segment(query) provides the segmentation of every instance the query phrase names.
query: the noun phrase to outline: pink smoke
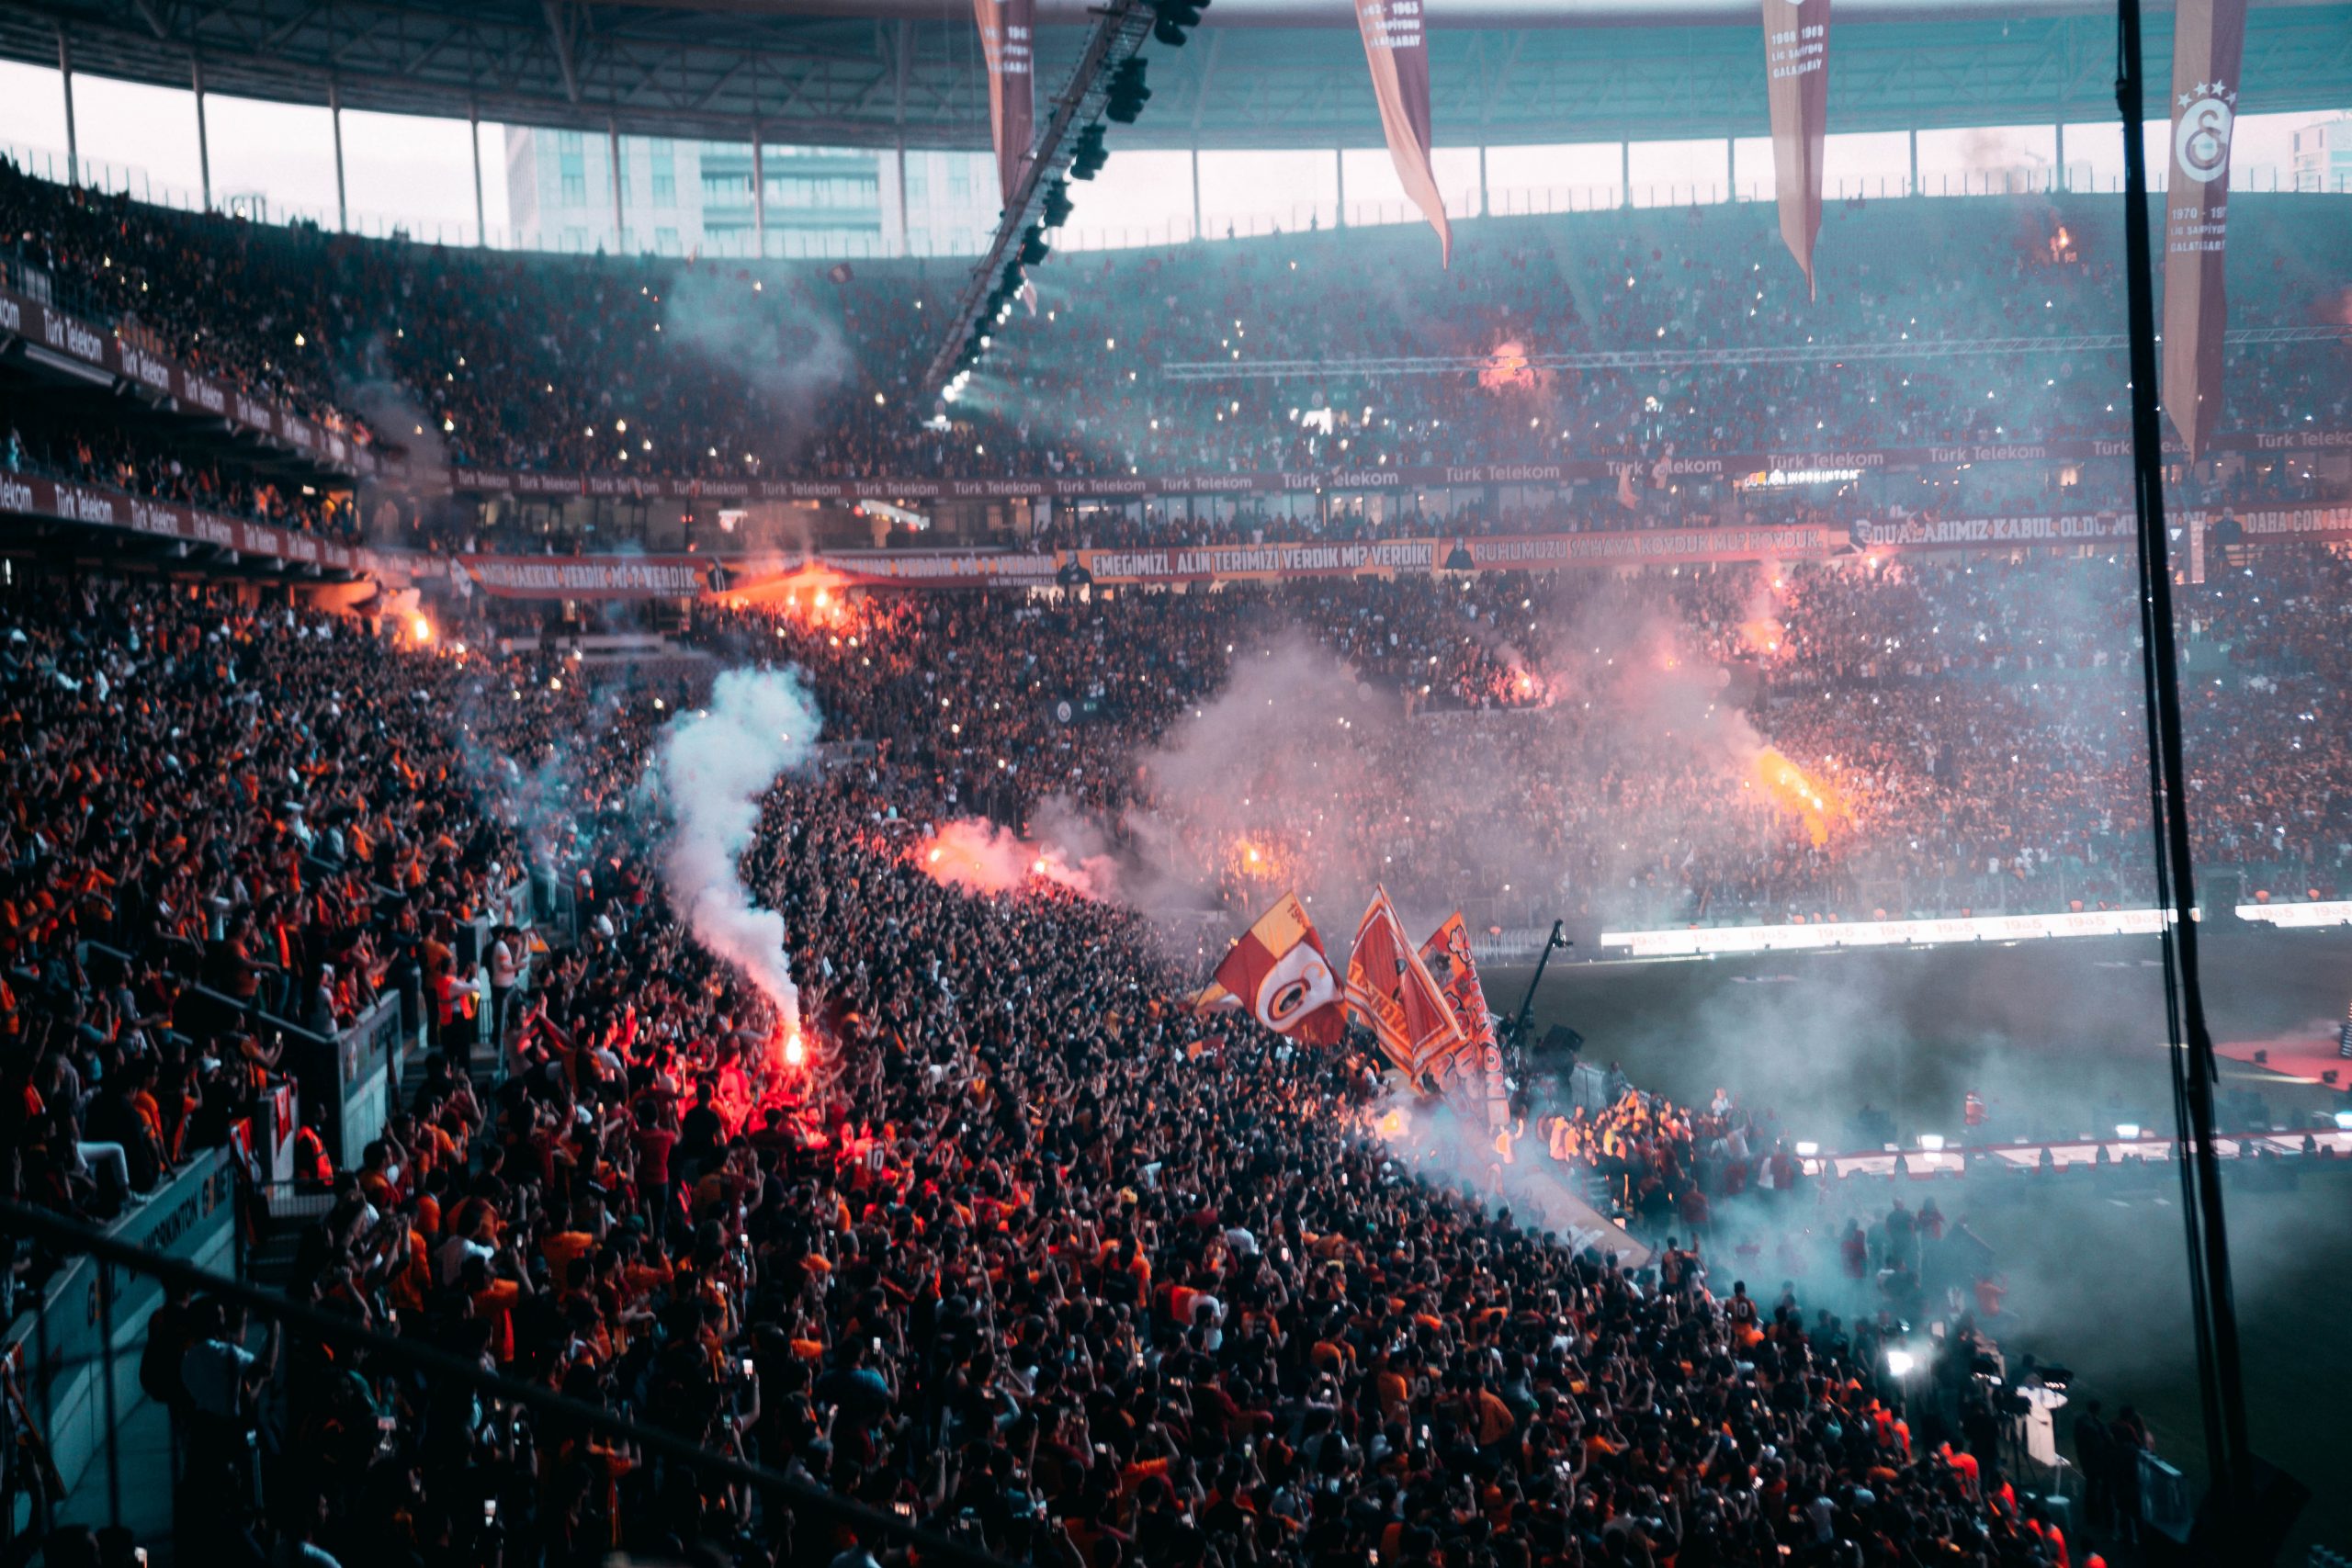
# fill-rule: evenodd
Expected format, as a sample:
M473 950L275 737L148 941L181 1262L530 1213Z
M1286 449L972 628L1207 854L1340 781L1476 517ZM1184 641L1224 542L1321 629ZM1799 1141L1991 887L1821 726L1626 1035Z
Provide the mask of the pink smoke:
M1005 828L978 818L951 821L914 847L914 863L936 881L971 892L989 894L1017 892L1038 881L1057 885L1090 898L1108 898L1112 893L1114 869L1107 857L1091 856L1074 864L1055 848L1028 842Z

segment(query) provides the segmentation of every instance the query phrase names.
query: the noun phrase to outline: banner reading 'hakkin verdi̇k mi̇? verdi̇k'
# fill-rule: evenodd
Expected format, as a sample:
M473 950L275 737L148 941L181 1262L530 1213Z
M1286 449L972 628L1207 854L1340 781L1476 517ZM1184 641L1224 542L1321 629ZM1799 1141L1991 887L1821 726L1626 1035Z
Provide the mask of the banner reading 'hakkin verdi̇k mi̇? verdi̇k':
M2162 398L2173 423L2193 458L2202 453L2222 415L2225 319L2224 255L2231 146L2239 90L2245 15L2245 0L2179 0L2175 9L2169 178L2165 194Z
M1827 79L1826 67L1830 0L1762 0L1762 15L1768 62L1768 97L1781 231L1788 249L1804 273L1810 292L1815 292L1814 251L1821 223Z
M1035 0L974 0L975 14L988 73L991 130L1000 177L1000 200L1010 205L1033 144L1034 88L1033 51Z
M1442 265L1450 265L1451 230L1431 164L1432 130L1430 70L1420 0L1356 0L1355 9L1387 147L1404 190L1439 233Z

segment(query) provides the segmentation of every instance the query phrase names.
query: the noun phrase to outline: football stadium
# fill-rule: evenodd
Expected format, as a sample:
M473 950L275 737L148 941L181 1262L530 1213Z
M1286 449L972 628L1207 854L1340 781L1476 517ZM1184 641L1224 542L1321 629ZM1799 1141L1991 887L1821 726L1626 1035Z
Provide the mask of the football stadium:
M0 0L0 1568L2340 1568L2352 1560L2352 5L2327 0Z

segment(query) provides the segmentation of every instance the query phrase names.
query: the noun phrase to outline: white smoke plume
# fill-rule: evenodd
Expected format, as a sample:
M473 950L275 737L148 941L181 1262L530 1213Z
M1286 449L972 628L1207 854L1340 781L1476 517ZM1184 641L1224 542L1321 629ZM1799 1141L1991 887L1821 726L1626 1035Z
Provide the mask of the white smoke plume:
M755 393L756 425L763 435L781 434L796 443L808 439L825 397L855 382L858 366L837 317L813 301L783 291L755 290L749 282L706 268L684 272L672 278L663 304L664 340L708 361L715 368L743 378Z
M707 951L735 964L766 995L788 1032L799 1025L798 994L791 975L782 914L754 906L737 864L754 836L761 796L778 776L808 758L818 739L820 718L814 700L795 671L735 669L718 676L707 708L673 721L662 738L656 764L660 784L669 801L673 827L662 863L671 901Z

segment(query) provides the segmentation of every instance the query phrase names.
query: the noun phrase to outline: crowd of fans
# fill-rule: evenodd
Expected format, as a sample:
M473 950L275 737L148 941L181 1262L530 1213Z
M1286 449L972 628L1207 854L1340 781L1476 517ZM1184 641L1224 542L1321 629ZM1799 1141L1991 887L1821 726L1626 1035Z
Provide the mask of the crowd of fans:
M62 417L51 398L0 381L0 470L114 489L140 498L176 503L214 513L356 543L361 534L352 491L287 477L261 474L237 459L157 439L153 434L71 416Z
M775 637L766 614L704 614L695 635L729 659L773 648L817 672L847 732L881 739L938 783L945 811L1020 824L1075 864L1108 852L1137 897L1244 911L1296 885L1326 919L1344 922L1356 890L1381 880L1414 908L1467 907L1477 924L1539 925L1562 913L1624 925L1744 917L1787 920L2141 906L2150 899L2131 567L2120 558L1929 558L1666 570L1628 576L1487 574L1474 580L1328 581L1055 604L974 596L816 601L796 594ZM2335 897L2352 853L2343 742L2327 717L2346 671L2338 646L2352 581L2336 554L2297 546L2180 589L2194 825L2207 863L2244 869L2249 895ZM1818 807L1782 785L1791 766Z
M954 263L867 262L843 282L813 266L506 254L377 242L167 211L35 180L0 164L0 237L59 299L242 386L350 424L429 478L451 467L650 477L978 477L1332 469L1609 456L1651 467L1666 457L2124 434L2120 353L2064 345L2021 355L1555 371L1521 364L1521 355L1653 348L1748 348L2113 333L2120 243L2105 207L2044 197L1871 204L1826 215L1818 299L1808 299L1761 205L1487 220L1463 226L1452 269L1414 283L1429 246L1407 227L1283 236L1216 246L1063 257L1037 269L1038 310L1016 310L973 384L942 410L918 398L919 372L962 273ZM2301 326L2341 311L2342 204L2242 197L2232 242L2232 324ZM2337 342L2233 350L2225 425L2234 430L2341 427L2348 414ZM1339 369L1244 376L1249 363L1404 356L1492 360L1484 371L1373 378ZM1734 502L1720 484L1697 483L1653 498L1659 510L1721 513ZM1397 280L1380 294L1328 286L1368 267ZM1233 366L1227 376L1178 381L1161 374L1167 363Z
M374 1141L330 1150L311 1102L299 1170L332 1201L290 1261L292 1298L997 1553L1077 1568L1770 1563L2074 1568L2065 1540L2012 1485L1964 1324L1943 1344L1934 1397L1900 1405L1882 1353L1926 1298L1904 1255L1928 1216L1873 1220L1867 1291L1765 1302L1730 1274L1854 1256L1803 1198L1770 1118L1614 1090L1527 1135L1663 1248L1638 1274L1403 1171L1354 1133L1376 1093L1372 1065L1180 1009L1199 976L1142 909L1250 913L1292 885L1338 930L1375 881L1417 912L1463 905L1484 926L1563 913L1648 922L2145 903L2131 570L2112 558L1893 562L1227 586L1215 592L820 597L695 612L687 656L622 677L445 627L431 640L222 588L12 572L0 587L0 1121L14 1196L102 1222L256 1114L307 1047L400 991L417 998L430 1046ZM1768 365L1742 373L1522 374L1510 354L1691 341L1724 346L2086 331L2110 301L2114 259L2064 203L1922 204L1831 214L1819 307L1799 297L1759 208L1468 225L1453 272L1391 300L1329 288L1330 271L1418 232L1291 236L1223 248L1204 275L1154 254L1062 262L944 424L913 405L913 368L953 276L878 265L841 284L794 269L451 253L178 216L0 170L0 235L59 295L251 391L364 417L378 446L425 464L696 475L1231 469L1711 451L2116 430L2120 369L2099 353L1896 366ZM150 1383L184 1438L173 1477L188 1561L424 1563L653 1557L856 1568L884 1539L370 1352L274 1336L255 1357L238 1312L175 1297L150 1327ZM2335 893L2352 858L2346 559L2300 546L2181 589L2199 849L2280 898ZM786 924L813 1054L795 1061L765 997L693 941L662 887L647 750L714 667L789 662L812 682L834 764L770 789L741 872ZM9 400L7 465L345 534L349 502ZM2329 288L2331 209L2248 203L2233 257L2241 321L2297 322ZM1114 879L1115 900L1037 879L979 897L930 875L920 849L937 824L977 815ZM2346 417L2335 344L2236 357L2230 418L2248 429ZM1160 380L1166 360L1499 354L1490 377ZM1065 543L1283 536L1292 515L1070 522ZM1788 1257L1715 1246L1709 1205L1759 1184L1791 1201ZM565 890L573 935L527 966L508 917L532 885ZM1524 526L1507 512L1368 517L1336 513L1347 536ZM1724 516L1727 498L1648 482L1623 507L1654 519ZM2195 481L2242 505L2306 482L2282 469ZM2015 501L2048 477L1969 475L1969 499ZM57 1259L16 1247L6 1289L40 1292ZM489 934L481 995L458 959L462 930ZM1789 521L1807 503L1741 499L1742 515Z
M1736 1562L1894 1564L1924 1552L2028 1568L2070 1561L2060 1528L2020 1494L1959 1325L1946 1397L1898 1399L1882 1348L1910 1332L1871 1298L1766 1301L1681 1238L1642 1277L1402 1172L1357 1135L1371 1064L1181 1010L1182 974L1141 915L1046 886L978 897L926 875L902 826L956 810L982 770L951 762L965 719L992 726L1036 649L1051 674L1140 666L1098 699L1143 726L1171 637L1196 658L1195 698L1216 682L1216 611L1157 602L1041 611L1004 638L979 600L907 601L851 618L714 624L808 668L834 739L873 742L844 765L773 786L740 869L758 899L784 913L813 1058L779 1057L768 1009L743 976L702 956L660 889L638 781L653 730L692 691L605 691L575 667L393 645L345 624L188 589L17 578L3 605L12 725L6 1112L18 1192L66 1207L89 1199L71 1162L104 1163L172 1116L166 1075L208 1086L182 1115L192 1141L220 1135L212 1081L272 1071L268 1021L313 982L389 983L384 959L431 969L437 940L535 863L578 889L579 933L509 1005L476 1074L448 1026L376 1142L344 1156L290 1267L293 1298L1003 1556L1069 1563ZM890 1542L622 1441L611 1429L531 1413L379 1351L259 1331L218 1302L173 1298L149 1326L147 1374L180 1426L178 1547L196 1562L590 1562L611 1552L748 1563L856 1562ZM158 976L190 972L233 1002L204 1021ZM91 955L126 951L131 1001L116 1007ZM749 1114L723 1114L729 1077L750 1081ZM1378 613L1417 613L1401 588Z

